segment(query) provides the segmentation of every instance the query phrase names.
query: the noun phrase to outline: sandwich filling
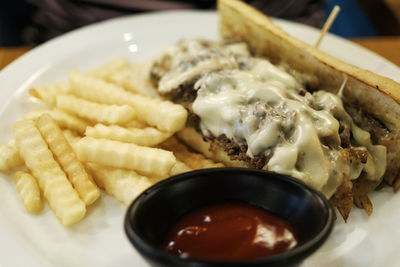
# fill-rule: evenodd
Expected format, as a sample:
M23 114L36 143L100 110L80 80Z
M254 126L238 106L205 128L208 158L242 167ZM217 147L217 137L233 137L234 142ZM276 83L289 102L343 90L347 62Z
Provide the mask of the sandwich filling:
M199 40L190 40L181 42L166 49L156 61L151 71L151 79L158 89L159 93L185 106L191 114L192 124L205 137L218 143L232 159L244 161L248 167L259 168L293 176L331 197L344 179L354 180L362 176L371 181L381 181L386 169L386 146L373 144L369 133L356 125L345 109L341 97L320 88L314 91L309 88L305 78L284 66L271 64L267 59L254 57L244 43L225 44Z

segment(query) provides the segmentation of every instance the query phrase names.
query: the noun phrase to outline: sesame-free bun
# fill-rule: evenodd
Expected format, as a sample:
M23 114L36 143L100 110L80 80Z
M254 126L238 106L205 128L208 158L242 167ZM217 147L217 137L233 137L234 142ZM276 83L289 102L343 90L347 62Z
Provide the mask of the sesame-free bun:
M218 6L220 34L224 38L231 40L246 42L256 54L268 58L274 63L286 64L297 71L317 78L321 89L337 91L340 87L346 75L348 79L344 92L345 101L353 103L372 114L383 123L392 131L400 134L400 84L388 78L346 63L323 52L310 45L303 42L285 32L269 18L252 7L240 1L234 0L218 0Z

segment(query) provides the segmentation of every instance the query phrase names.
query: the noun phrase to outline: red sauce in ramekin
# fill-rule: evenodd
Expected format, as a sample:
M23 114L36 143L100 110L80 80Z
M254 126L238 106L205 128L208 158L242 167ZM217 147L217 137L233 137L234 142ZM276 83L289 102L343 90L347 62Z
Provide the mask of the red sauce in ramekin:
M165 243L166 250L172 253L180 255L181 257L205 260L241 260L267 256L280 253L286 251L295 247L297 243L297 238L293 227L287 220L280 218L265 210L251 205L240 202L225 202L211 205L192 211L185 215L170 228L166 236Z

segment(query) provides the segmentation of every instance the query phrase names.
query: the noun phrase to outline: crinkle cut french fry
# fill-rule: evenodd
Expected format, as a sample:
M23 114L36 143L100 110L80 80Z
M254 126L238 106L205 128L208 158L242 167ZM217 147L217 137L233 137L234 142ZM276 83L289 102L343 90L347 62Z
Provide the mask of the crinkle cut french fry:
M134 93L138 93L143 95L147 95L156 98L161 98L157 92L157 87L156 89L150 80L150 71L153 64L153 60L148 60L141 64L133 66L122 71L114 73L110 78L110 82L114 83Z
M26 166L30 169L32 173L38 180L39 185L52 210L63 225L68 226L78 222L83 218L86 212L86 206L68 180L65 174L53 157L52 153L32 120L26 120L24 121L19 121L14 124L13 131L21 156L24 158Z
M33 96L39 99L40 99L47 104L51 106L55 106L56 102L56 96L59 94L66 94L70 92L70 85L68 81L64 81L66 82L61 82L42 86L38 86L29 90L29 93Z
M126 59L122 57L117 57L88 73L91 75L102 79L109 80L112 75L118 72L120 72L130 67L130 64L127 59Z
M160 176L150 176L150 179L155 183L170 177L174 175L176 175L194 170L192 169L184 163L181 161L177 160L173 167L171 169L168 175Z
M36 123L38 128L54 155L56 159L66 173L68 178L83 201L88 205L92 204L100 195L100 191L96 185L90 180L86 171L82 163L78 159L75 153L64 136L61 130L53 119L47 114L45 114L40 117Z
M131 68L129 68L115 73L111 75L108 81L114 84L130 91L134 93L138 93L140 92L135 89L137 88L129 88L128 86L130 82L131 76Z
M131 72L129 83L129 84L125 85L129 88L134 88L142 94L147 95L151 97L160 98L157 89L152 83L150 80L150 74L154 61L152 60L148 60L138 65L133 66Z
M96 138L102 138L114 140L124 142L133 143L138 145L149 146L153 146L158 144L162 142L172 135L172 133L164 132L152 127L147 127L142 129L136 128L127 128L116 125L108 125L98 124L93 127L87 127L85 135Z
M150 126L144 122L143 122L139 120L135 119L136 120L131 120L131 121L123 125L124 127L129 128L137 128L142 129Z
M76 115L92 121L103 123L115 124L124 123L128 122L134 118L136 113L134 109L127 105L111 105L101 104L85 100L74 96L66 95L58 95L56 101L57 107L67 111Z
M68 129L64 129L66 130L62 130L64 136L70 145L71 146L75 143L79 141L82 137L78 135L74 132Z
M35 177L28 173L19 171L14 174L14 180L17 190L26 210L31 213L37 213L42 210L43 206L41 198L41 195L39 187Z
M137 95L133 95L129 100L129 104L133 106L137 110L138 118L145 120L149 124L167 132L176 132L184 128L186 123L187 117L187 111L183 106L175 104L171 102L158 99L151 98L147 96Z
M113 197L127 206L142 192L153 184L149 178L142 176L131 170L114 168L92 163L87 163L86 165L92 174L95 181L104 188L107 193L113 196Z
M133 94L126 91L122 88L111 83L74 71L70 73L71 88L73 93L85 99L96 102L107 104L127 104L132 106L137 112L137 117L149 124L167 132L175 132L181 129L185 126L187 117L187 111L183 106L175 104L169 101L164 101L159 99L155 99L147 96Z
M73 70L70 73L71 91L72 89L73 94L90 101L106 104L115 104L119 105L128 104L131 94L120 87L110 83L108 83L101 79Z
M0 145L0 171L9 171L13 169L22 165L23 165L24 161L22 157L21 157L17 146L14 139L12 139L5 143Z
M174 136L167 139L167 140L160 144L160 147L166 150L172 151L177 158L186 164L193 169L198 169L218 167L222 167L225 166L221 163L216 163L211 160L207 159L201 154L195 153L190 151L186 145L181 142Z
M180 174L186 172L192 171L192 169L184 163L181 161L177 160L176 164L173 167L170 172L171 177L173 175L175 175Z
M56 121L61 128L73 130L81 134L85 132L86 127L89 126L89 123L73 115L56 108L55 108L51 110L38 110L29 112L25 114L23 118L26 119L30 119L35 120L41 116L42 114L46 113L50 114L52 118Z
M23 119L26 120L35 120L41 116L41 115L46 113L50 114L51 112L51 110L49 109L40 109L36 110L33 110L29 111L23 115Z
M161 149L139 146L134 144L104 139L98 139L90 137L85 137L73 145L73 147L79 159L85 162L91 162L113 167L125 168L135 170L141 173L157 176L163 176L168 174L175 163L176 160L172 152L166 151Z

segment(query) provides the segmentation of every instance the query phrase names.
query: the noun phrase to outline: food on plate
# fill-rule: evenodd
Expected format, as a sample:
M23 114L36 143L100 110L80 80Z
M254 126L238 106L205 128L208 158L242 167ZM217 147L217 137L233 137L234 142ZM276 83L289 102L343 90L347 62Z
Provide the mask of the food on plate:
M244 202L226 201L209 205L191 211L184 215L171 225L168 230L164 242L164 249L170 253L178 255L183 258L187 258L203 260L216 260L220 261L243 260L270 256L282 253L294 248L298 243L298 235L289 221L261 208Z
M153 64L153 60L148 60L144 62L125 69L119 72L113 74L108 81L120 86L131 92L149 96L155 98L160 98L156 88L152 84L148 75L149 71Z
M140 146L132 143L128 143L104 139L100 139L89 137L84 137L73 145L75 151L79 159L82 161L92 162L113 167L136 170L149 175L161 176L169 174L170 171L176 162L176 159L172 152L156 148Z
M55 158L67 175L67 177L78 193L80 198L84 201L86 205L90 205L99 198L100 192L97 186L90 178L83 165L79 160L57 124L49 114L44 114L39 117L36 124L43 137L47 143Z
M43 206L40 192L38 184L35 178L31 174L21 171L19 171L14 174L13 178L18 192L21 199L27 211L31 213L37 213L42 210Z
M21 166L24 162L19 153L19 151L15 143L15 139L11 139L6 143L0 145L0 171L9 171L17 167Z
M22 117L25 119L32 119L34 120L41 116L41 115L46 113L50 115L57 122L60 127L73 130L82 135L85 131L87 126L92 125L86 121L73 115L66 112L57 108L54 108L50 110L46 109L42 110L33 110L29 112L28 112Z
M57 217L63 225L68 226L80 221L84 216L86 212L86 206L70 183L65 174L53 157L53 153L50 151L46 142L41 135L33 120L23 120L15 123L13 129L14 136L20 153L31 173L37 179L44 196Z
M346 220L354 201L357 206L365 209L369 215L372 211L372 205L367 195L384 180L394 186L399 175L400 159L400 85L394 81L344 63L288 35L261 13L239 1L219 0L220 33L225 38L224 42L200 40L182 40L166 49L155 61L151 70L151 80L160 94L176 103L182 104L188 111L188 127L177 135L191 147L216 161L222 162L227 166L241 166L268 170L293 176L322 192L333 202Z
M176 160L176 162L169 172L169 176L171 176L179 174L186 172L192 171L193 169L191 168L183 162L179 160ZM163 178L168 178L166 177L160 177Z
M144 146L153 146L161 143L168 138L174 133L162 131L152 127L137 128L133 127L124 127L117 125L111 125L97 124L92 127L87 127L84 135L96 138L102 138L131 143Z
M62 131L65 138L72 148L73 144L80 140L81 136L79 135L75 132L70 129L63 129Z
M72 225L84 217L87 205L94 202L99 196L98 186L119 201L127 205L141 192L156 182L178 173L209 167L238 166L266 169L294 176L323 192L335 205L346 220L353 203L371 213L373 207L367 195L384 180L396 189L400 187L400 129L399 85L390 80L341 62L289 36L263 16L239 1L220 0L219 5L221 35L227 39L223 42L199 40L183 40L169 48L159 57L134 66L122 58L117 58L89 72L71 70L68 80L47 85L37 86L29 91L31 95L48 105L48 109L29 112L14 127L14 137L7 143L0 146L0 170L4 172L15 170L25 163L38 183L41 192L63 225Z
M191 168L196 170L197 169L221 167L225 166L221 163L216 163L211 160L206 158L202 155L189 150L187 146L180 141L175 137L173 136L160 144L159 146L162 148L173 152L177 159L181 161Z
M91 172L97 184L102 188L108 193L127 206L143 191L152 185L153 181L149 178L141 175L132 170L117 168L110 167L93 163L87 163L86 165Z
M99 123L116 124L121 124L126 123L132 120L135 116L135 110L127 105L109 105L96 103L89 101L84 100L70 95L58 95L56 99L56 106L61 109L85 119L95 122Z
M38 86L29 90L30 95L31 95L42 101L50 106L55 106L56 104L56 97L62 93L66 94L70 93L70 83L65 81L62 82L54 83L53 84L45 85Z
M87 75L75 71L71 73L70 77L72 92L78 96L91 101L107 104L129 105L134 108L137 113L137 117L149 124L165 131L174 132L183 128L186 122L187 112L181 105L174 104L168 101L164 101L143 95L135 94L129 92L118 86L100 79Z
M117 73L120 73L126 69L130 68L130 63L126 58L120 57L116 57L110 61L105 64L104 64L89 72L89 74L95 77L107 80L111 79L111 77Z
M186 125L187 111L180 105L150 96L156 91L149 81L148 75L142 75L143 71L141 67L131 66L126 59L116 58L94 70L84 73L75 70L71 71L69 80L36 87L29 90L29 94L47 104L47 109L33 110L23 115L23 120L16 123L14 133L14 139L0 146L0 167L3 172L16 170L25 164L32 172L32 178L37 180L40 190L63 225L69 226L82 219L86 210L83 204L89 205L101 196L98 186L103 189L117 200L127 205L140 193L153 184L172 175L193 170L184 162L176 159L173 151L162 149L161 144ZM203 156L190 152L193 159L196 155L210 165L215 164L210 160L205 160ZM20 193L22 198L29 198L29 191L25 190ZM132 84L145 87L133 91ZM68 195L72 204L65 203ZM136 114L147 113L147 116L136 116ZM180 143L180 150L184 147L189 152L188 148ZM122 82L131 88L121 87ZM150 70L147 62L146 71ZM120 77L117 83L115 77Z

